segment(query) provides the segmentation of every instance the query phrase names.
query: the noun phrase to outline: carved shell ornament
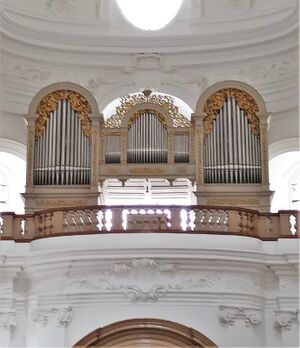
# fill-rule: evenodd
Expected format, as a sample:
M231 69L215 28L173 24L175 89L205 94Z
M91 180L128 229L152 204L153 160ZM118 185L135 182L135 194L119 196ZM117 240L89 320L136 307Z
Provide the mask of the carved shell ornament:
M35 137L38 138L44 134L45 128L47 120L52 112L56 110L58 103L59 99L67 99L70 103L73 110L78 113L78 116L81 122L83 132L86 136L91 137L91 121L88 115L92 111L89 104L85 97L78 93L70 90L57 90L45 96L40 102L37 108L36 112L39 116L37 120L36 119Z
M178 107L174 104L174 100L171 96L158 94L152 94L152 91L146 90L141 93L136 94L132 95L128 95L121 98L120 102L121 104L116 109L116 114L112 116L105 121L105 128L120 128L123 119L126 113L136 105L145 104L155 104L159 105L169 114L172 119L173 123L173 127L190 127L191 123L186 117L179 112ZM155 114L166 127L166 122L164 117L159 113L155 112ZM142 112L146 110L141 110L136 114L134 116L134 120ZM130 126L133 121L129 122ZM152 112L154 110L149 110Z
M235 98L238 105L246 114L251 131L256 135L259 136L260 132L259 120L255 113L259 111L258 106L256 102L253 97L246 92L242 90L234 88L227 88L218 91L211 95L207 100L204 106L204 112L206 115L204 119L204 131L206 136L212 131L213 125L213 121L217 118L219 111L223 106L227 98L231 97Z

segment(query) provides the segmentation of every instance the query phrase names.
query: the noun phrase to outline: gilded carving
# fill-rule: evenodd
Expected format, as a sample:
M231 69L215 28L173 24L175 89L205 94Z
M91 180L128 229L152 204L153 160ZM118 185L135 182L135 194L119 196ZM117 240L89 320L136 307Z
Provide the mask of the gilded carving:
M211 95L207 100L204 106L204 111L206 115L203 122L204 124L204 131L207 136L212 130L213 126L213 122L217 117L219 111L223 106L227 98L231 97L235 98L238 105L241 109L245 111L251 131L258 136L260 135L260 131L259 120L255 113L259 111L258 106L256 102L253 97L246 92L242 90L234 88L227 88L218 91Z
M128 95L121 98L121 105L116 108L116 114L112 116L105 121L105 128L121 128L121 123L126 113L136 105L148 103L160 105L162 107L168 112L173 121L173 127L190 127L191 123L189 120L178 111L178 107L174 105L174 99L170 96L156 94L152 94L147 97L142 93L132 95Z
M78 113L81 123L83 132L86 136L91 137L91 121L88 115L92 111L89 104L85 97L78 93L70 90L58 90L49 94L42 99L39 104L36 112L39 116L36 122L36 127L35 134L36 138L42 136L44 132L47 119L50 117L50 113L54 111L57 107L58 101L61 99L67 99L70 103L73 110Z
M167 127L167 123L165 117L160 113L155 110L145 109L146 110L141 110L133 114L130 118L128 122L128 129L130 129L135 121L142 113L147 112L148 112L155 115L163 125L166 129Z

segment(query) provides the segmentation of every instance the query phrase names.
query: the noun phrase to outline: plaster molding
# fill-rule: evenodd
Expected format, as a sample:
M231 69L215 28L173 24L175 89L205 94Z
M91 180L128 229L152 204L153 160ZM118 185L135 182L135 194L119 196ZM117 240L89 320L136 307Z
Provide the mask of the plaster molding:
M71 305L66 307L62 307L56 308L56 307L44 309L43 308L35 309L32 314L32 317L33 321L38 323L45 327L48 323L50 319L54 319L56 322L58 326L66 326L71 322L72 318L72 309Z
M298 138L287 138L289 139L284 139L276 142L269 145L269 156L270 160L281 154L292 151L299 151L300 149L300 139Z
M275 315L275 324L278 329L286 330L290 330L291 328L292 323L297 321L298 319L298 311L292 312L294 311L284 311L280 310L282 311L274 311Z
M7 312L0 312L0 329L5 330L9 330L14 327L16 326L16 313L13 311L9 311Z
M262 317L261 310L257 309L249 308L238 307L228 306L219 306L219 320L222 322L234 326L237 319L243 321L246 327L249 327L250 325L255 326L261 323Z
M23 159L24 160L26 160L26 146L18 142L8 139L4 138L0 138L0 151L7 152L19 157Z
M286 2L281 6L274 6L263 11L256 11L256 7L250 11L230 11L230 16L228 12L228 5L218 7L218 12L222 11L223 18L210 18L209 24L213 24L213 30L214 36L209 43L214 42L218 47L220 43L233 46L238 40L242 46L248 41L273 40L283 35L293 27L296 21L296 13L294 4ZM65 46L71 45L84 47L74 40L74 34L81 34L79 24L91 22L92 18L71 18L67 23L63 20L66 16L73 17L72 0L48 0L48 7L57 19L56 24L61 33L65 33L54 39L52 24L54 19L47 16L47 12L34 16L23 9L14 8L7 5L1 12L3 24L11 32L17 33L29 43L33 38L43 46L47 42L58 45L59 41L63 41ZM92 47L100 46L102 50L110 49L112 39L120 49L132 46L136 47L137 40L136 31L125 23L112 17L110 12L105 22L110 24L111 30L105 31L106 35L101 37L93 25L87 26L86 30L90 35L85 36L85 45ZM203 26L192 24L188 21L176 21L176 25L170 25L166 31L168 35L155 36L155 42L160 43L162 50L168 50L170 46L176 47L175 40L181 42L177 49L184 44L189 46L194 45L209 45L203 32L212 31L211 26ZM253 0L233 0L229 2L246 4L253 3ZM231 30L241 28L240 23L236 18L243 19L243 30ZM35 30L40 27L41 22L45 23L43 32ZM153 37L149 37L148 44L153 49ZM124 42L124 35L121 35L121 31L127 34L126 42ZM224 31L224 20L226 21L228 30ZM145 41L143 36L147 33L141 33L141 40ZM178 38L179 33L183 34L182 39ZM242 7L234 4L233 8ZM237 18L237 13L242 15ZM191 31L194 35L188 35ZM265 26L266 21L270 24Z
M118 262L107 264L97 272L85 272L83 267L80 272L71 269L64 275L42 276L34 278L31 284L31 295L36 295L51 296L62 292L74 295L80 293L91 294L99 291L104 295L108 297L113 296L124 296L133 302L141 302L156 301L170 294L178 294L201 293L212 292L217 293L222 292L228 294L235 292L249 295L254 294L263 294L262 275L259 273L255 274L242 272L241 270L229 271L207 270L189 266L179 263L171 263L167 261L149 258L139 258L120 263Z
M74 0L48 0L46 3L46 7L49 12L57 16L65 17L68 16L73 16L75 13Z

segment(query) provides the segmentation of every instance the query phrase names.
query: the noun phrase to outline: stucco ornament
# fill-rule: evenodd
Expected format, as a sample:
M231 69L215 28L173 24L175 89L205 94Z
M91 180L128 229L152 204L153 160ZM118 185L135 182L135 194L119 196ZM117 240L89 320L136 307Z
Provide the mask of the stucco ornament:
M219 309L219 318L221 322L229 324L233 326L235 323L237 319L243 321L245 326L248 327L251 325L257 325L261 322L262 318L261 314L259 309L255 309L239 307L225 306L220 306Z
M48 0L46 3L46 8L52 13L57 16L70 16L74 15L75 11L75 8L73 4L73 0Z
M32 320L46 327L50 319L52 319L56 320L58 326L66 326L71 322L72 318L72 307L68 306L67 307L51 308L39 308L34 310L32 314Z
M275 325L280 329L290 330L291 329L291 325L292 323L297 321L298 319L298 311L292 312L294 311L275 311Z
M170 263L155 259L142 258L140 259L135 259L120 263L115 263L108 265L94 273L84 274L70 274L53 278L44 276L36 279L31 283L31 294L66 293L70 294L75 294L79 292L102 294L108 296L113 295L115 298L118 294L124 296L133 302L142 301L140 302L156 301L165 296L170 292L188 292L195 289L202 291L220 286L222 282L219 276L208 272L191 269L186 269L182 265Z
M11 328L16 326L16 313L12 311L7 311L9 312L0 312L0 329L5 330L10 330Z
M254 7L255 5L256 0L220 0L221 3L227 7L228 7L229 10L239 12L243 12L248 10Z

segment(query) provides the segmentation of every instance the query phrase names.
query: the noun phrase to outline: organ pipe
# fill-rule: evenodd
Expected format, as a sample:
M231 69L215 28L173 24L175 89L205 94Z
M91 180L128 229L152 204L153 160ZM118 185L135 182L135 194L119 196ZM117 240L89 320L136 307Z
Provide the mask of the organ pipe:
M204 138L204 179L206 183L257 183L261 182L261 169L260 146L260 140L259 136L253 133L249 125L248 118L244 111L238 105L236 101L233 97L228 97L213 123L212 131Z
M189 135L187 134L175 134L174 137L174 162L177 163L185 163L189 162Z
M162 124L156 115L149 110L145 110L134 120L128 132L127 141L127 163L166 163L167 161L168 144L167 139L167 130L164 124Z
M46 126L43 135L36 139L35 144L34 175L34 185L76 185L89 184L91 160L90 159L90 139L83 133L81 122L77 113L72 108L67 99L59 99L56 110L52 112L46 122Z
M106 142L105 159L106 163L120 163L120 158L121 154L120 147L120 136L108 135L110 136L106 136ZM129 148L133 148L134 144L133 139L131 137L129 145L128 143Z

